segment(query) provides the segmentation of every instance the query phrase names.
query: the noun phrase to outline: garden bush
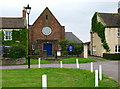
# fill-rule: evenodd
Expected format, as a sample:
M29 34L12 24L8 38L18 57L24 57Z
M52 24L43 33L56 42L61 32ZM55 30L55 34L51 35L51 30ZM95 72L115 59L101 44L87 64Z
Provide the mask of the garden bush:
M40 51L39 50L35 50L33 54L36 55L40 55Z
M108 53L104 53L103 56L103 58L116 60L120 60L120 53L116 53L112 54Z
M68 55L69 54L68 51L64 51L63 50L62 55Z
M12 59L17 58L22 58L26 57L26 52L25 48L21 45L17 45L19 46L13 46L9 48L8 49L8 57L10 58L14 58Z

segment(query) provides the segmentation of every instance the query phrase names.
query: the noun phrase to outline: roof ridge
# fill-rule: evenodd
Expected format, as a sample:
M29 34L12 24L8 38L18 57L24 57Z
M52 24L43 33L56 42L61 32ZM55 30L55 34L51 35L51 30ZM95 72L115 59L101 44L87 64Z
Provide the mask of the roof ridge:
M0 18L7 19L22 19L22 17L0 17Z
M109 13L105 12L107 13L96 12L99 14L114 14L118 15L118 13Z

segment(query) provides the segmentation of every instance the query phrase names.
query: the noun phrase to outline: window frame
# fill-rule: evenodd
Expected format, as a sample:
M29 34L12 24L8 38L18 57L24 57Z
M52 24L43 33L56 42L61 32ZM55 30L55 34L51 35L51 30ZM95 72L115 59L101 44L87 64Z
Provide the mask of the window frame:
M96 49L96 46L93 46L93 50L95 53Z
M115 48L115 53L120 53L120 45L116 45Z
M32 44L32 50L35 50L35 44Z
M5 41L12 40L12 31L4 31L4 39ZM8 35L8 39L7 37ZM10 33L7 33L8 32Z
M117 32L117 36L120 37L120 28L118 28Z

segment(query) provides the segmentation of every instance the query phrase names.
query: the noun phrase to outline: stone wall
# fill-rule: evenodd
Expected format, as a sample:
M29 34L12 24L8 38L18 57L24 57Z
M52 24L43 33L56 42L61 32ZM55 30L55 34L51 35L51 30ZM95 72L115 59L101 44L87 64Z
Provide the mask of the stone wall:
M19 64L24 64L26 62L26 58L22 58L14 59L7 58L4 58L0 59L0 64L4 65L8 65Z

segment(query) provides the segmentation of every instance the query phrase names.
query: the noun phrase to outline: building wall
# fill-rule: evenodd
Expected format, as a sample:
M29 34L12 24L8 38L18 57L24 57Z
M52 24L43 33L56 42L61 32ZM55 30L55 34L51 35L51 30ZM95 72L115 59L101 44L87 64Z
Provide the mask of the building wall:
M29 40L30 46L29 46L31 53L30 51L31 55L33 51L32 50L32 44L35 44L36 45L36 49L43 51L43 44L46 43L51 43L53 46L53 54L57 49L57 41L60 40L64 40L65 38L65 31L64 26L61 26L61 25L49 10L47 7L43 12L34 23L30 28L31 28L29 34L30 34L29 36ZM43 27L47 27L46 26L51 28L52 29L52 33L51 34L47 36L42 33L42 31ZM39 42L39 44L35 42L38 40L44 40L44 42ZM56 40L53 42L48 42L45 40ZM46 19L46 15L47 17L49 19Z
M93 50L93 47L92 48L94 57L95 56L104 56L102 54L104 50L103 46L102 45L101 40L97 33L94 33L93 36L93 45L95 48L96 46L96 51Z
M115 46L118 45L119 42L118 42L120 38L117 36L118 28L106 28L105 31L106 40L110 48L110 53L115 53Z
M105 28L105 35L106 43L107 41L109 48L110 46L110 53L115 53L115 47L116 45L120 45L120 37L117 36L118 28ZM101 56L102 58L104 52L105 54L106 52L107 51L103 48L100 37L96 34L98 33L95 33L91 34L91 55L97 56ZM98 22L100 22L104 25L106 24L104 22L100 17L98 13L97 18ZM93 51L93 46L96 46L96 51Z
M115 47L116 45L120 45L120 37L117 36L117 32L118 28L105 28L105 33L106 43L107 41L109 48L110 46L110 53L115 53ZM101 56L102 57L104 52L105 54L106 52L107 51L103 48L100 37L96 34L98 33L92 33L94 34L90 34L92 35L91 38L93 40L90 40L94 43L91 43L91 53L93 52L94 53L90 55L98 56ZM93 47L92 46L96 46L96 51L93 51Z

